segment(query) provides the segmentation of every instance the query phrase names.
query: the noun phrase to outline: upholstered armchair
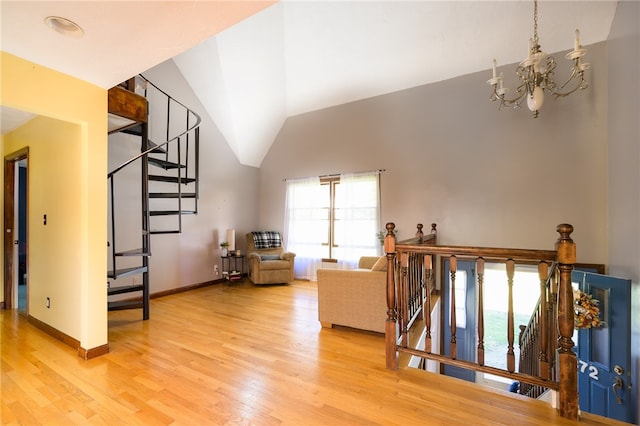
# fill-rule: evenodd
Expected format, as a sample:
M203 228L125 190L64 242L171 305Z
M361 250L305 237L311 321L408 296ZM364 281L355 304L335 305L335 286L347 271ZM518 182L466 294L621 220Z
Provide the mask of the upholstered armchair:
M294 277L294 263L295 253L285 252L280 233L272 231L260 231L258 232L251 232L246 234L246 245L247 257L249 268L249 277L254 284L268 284L287 283L293 281Z

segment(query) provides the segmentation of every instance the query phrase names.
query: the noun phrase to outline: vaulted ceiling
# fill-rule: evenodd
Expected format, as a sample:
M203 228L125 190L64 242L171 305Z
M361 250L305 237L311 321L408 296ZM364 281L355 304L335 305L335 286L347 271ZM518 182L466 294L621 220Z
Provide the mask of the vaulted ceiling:
M287 117L314 110L431 83L490 68L493 57L502 65L524 59L533 29L533 2L529 0L497 1L295 1L138 1L96 1L74 2L1 0L1 46L4 51L106 88L172 58L224 136L241 163L258 167ZM615 0L591 1L541 1L539 5L538 31L542 48L549 53L573 48L575 28L581 28L581 45L588 45L607 39L617 4ZM52 32L43 22L50 15L66 17L84 28L84 37L74 38Z

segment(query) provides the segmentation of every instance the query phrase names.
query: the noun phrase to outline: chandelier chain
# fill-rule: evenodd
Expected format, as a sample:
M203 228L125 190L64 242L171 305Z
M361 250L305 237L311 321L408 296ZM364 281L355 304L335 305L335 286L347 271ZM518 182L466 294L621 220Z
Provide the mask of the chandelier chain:
M539 45L538 32L537 34L538 26L538 4L537 0L534 0L534 31L533 44L533 48L534 48Z

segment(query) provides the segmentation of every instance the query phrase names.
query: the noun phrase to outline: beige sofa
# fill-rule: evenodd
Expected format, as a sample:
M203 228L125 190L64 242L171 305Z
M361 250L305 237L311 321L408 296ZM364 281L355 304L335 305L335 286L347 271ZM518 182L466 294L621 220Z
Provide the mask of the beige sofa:
M323 327L331 328L333 325L337 325L384 333L387 316L386 295L386 257L362 257L356 270L321 269L317 270L318 300L318 318Z

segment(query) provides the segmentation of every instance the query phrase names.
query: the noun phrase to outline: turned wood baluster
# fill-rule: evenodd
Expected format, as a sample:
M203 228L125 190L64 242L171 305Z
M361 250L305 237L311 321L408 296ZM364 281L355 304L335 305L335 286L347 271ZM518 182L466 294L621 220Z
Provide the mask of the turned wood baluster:
M477 357L477 363L480 365L484 365L484 317L483 294L484 269L485 263L484 259L481 257L476 260L476 264L478 288L478 334Z
M506 267L508 279L508 322L507 326L508 338L507 365L508 372L514 372L515 370L514 338L514 323L513 300L513 282L515 267L515 262L510 259L506 263Z
M548 277L548 265L545 261L538 264L538 269L540 284L540 302L538 315L539 317L540 342L539 363L539 376L545 379L552 379L549 375L549 363L547 355L548 347L548 340L549 334L547 316L547 294L546 285Z
M409 300L410 312L407 317L407 322L421 307L422 300L421 295L422 282L420 274L422 268L418 261L419 256L415 253L410 253L408 261L408 272L410 275L410 282L409 284L410 290L408 294L410 299Z
M457 258L454 256L450 256L450 279L451 283L450 290L450 328L451 332L450 345L450 355L452 359L457 359L456 327L456 308L455 285L457 266Z
M409 300L408 302L407 278L408 260L409 256L407 252L399 252L400 260L400 282L398 306L399 306L398 313L398 321L400 325L401 335L401 344L404 348L408 346L408 323L409 319L408 310Z
M523 325L519 325L519 345L520 349L519 366L519 372L526 372L531 371L530 368L529 356L526 350L528 342L527 337L525 333L527 326ZM520 394L526 395L531 386L527 383L521 382L518 391L519 395Z
M558 326L559 336L558 340L559 346L558 351L559 377L559 404L558 409L562 417L577 420L578 416L577 358L572 349L574 345L572 338L574 330L574 307L571 275L576 259L576 247L570 235L573 231L573 226L569 224L561 224L557 226L557 231L560 235L555 245L559 267L560 279L558 291Z
M431 289L430 285L432 269L432 255L425 255L424 258L425 280L426 293L425 302L423 309L423 313L424 317L426 333L425 344L425 350L427 353L431 353L432 344L431 339Z
M550 292L548 299L547 319L548 319L550 335L549 340L550 343L548 352L550 355L548 359L550 364L550 374L553 380L557 382L558 380L558 372L556 354L558 343L558 337L559 333L558 326L558 289L560 277L560 270L556 268L552 273Z
M397 318L396 305L395 272L395 243L396 243L394 231L395 227L394 223L389 222L386 225L387 234L384 240L384 249L387 259L387 290L386 294L387 308L387 319L385 322L385 342L386 368L392 370L397 370L396 333L396 324Z

